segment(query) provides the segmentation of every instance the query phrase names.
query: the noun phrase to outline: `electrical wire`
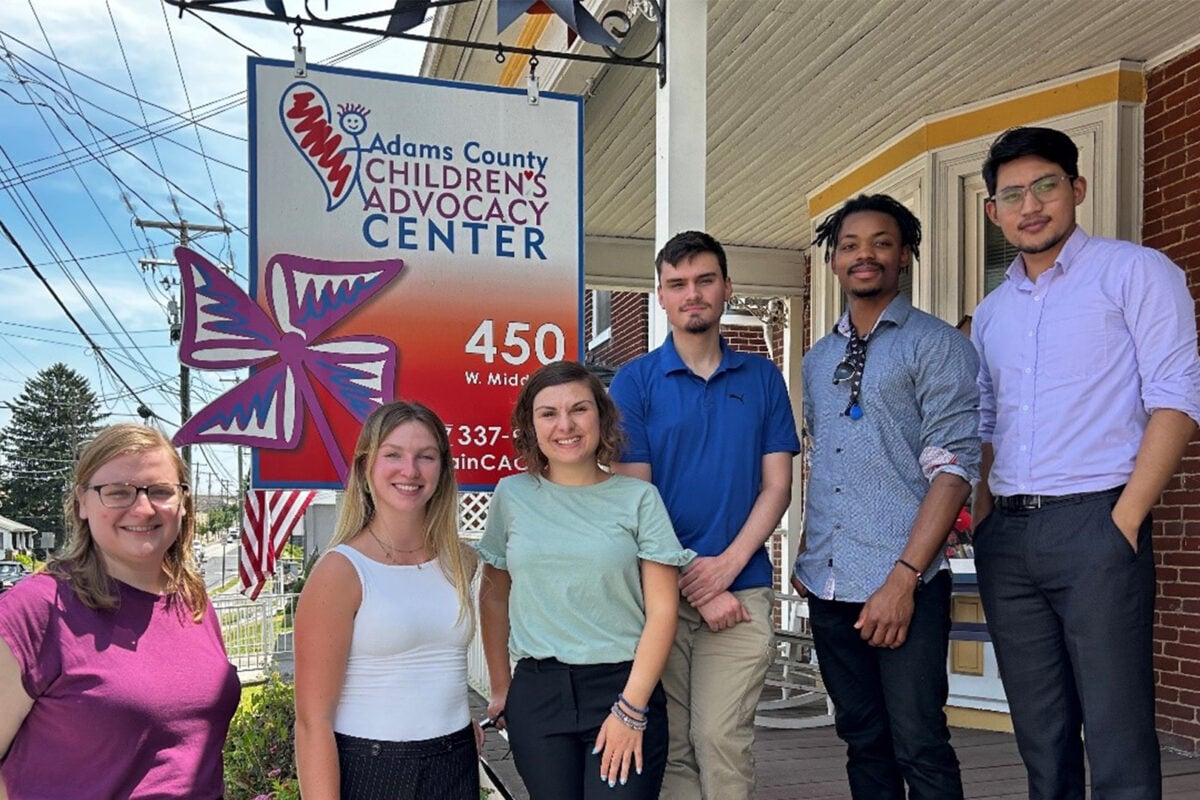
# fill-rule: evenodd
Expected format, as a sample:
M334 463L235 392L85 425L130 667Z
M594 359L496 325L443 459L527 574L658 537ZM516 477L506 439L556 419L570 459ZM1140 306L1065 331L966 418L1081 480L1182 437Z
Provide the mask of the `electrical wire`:
M25 261L27 266L42 283L63 312L90 345L95 350L97 357L101 359L109 369L111 373L141 405L150 410L133 389L109 362L98 344L86 331L37 267L33 263L22 246L12 233L4 221L0 218L0 230Z

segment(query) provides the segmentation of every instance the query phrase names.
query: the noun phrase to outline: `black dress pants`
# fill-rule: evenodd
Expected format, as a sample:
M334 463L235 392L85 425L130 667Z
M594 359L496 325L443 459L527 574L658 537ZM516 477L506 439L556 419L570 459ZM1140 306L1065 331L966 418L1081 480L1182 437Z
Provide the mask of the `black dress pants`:
M426 740L401 742L373 740L335 733L340 769L340 792L342 800L478 800L480 791L478 755L473 727L469 725L454 733Z
M1152 650L1155 577L1149 517L1140 526L1136 553L1110 517L1119 489L1030 510L995 509L978 527L974 542L980 591L1021 754L1027 768L1030 800L1081 800L1085 797L1084 742L1091 771L1093 800L1158 800L1161 796L1160 752L1155 728Z
M665 694L660 684L650 696L647 730L643 734L643 772L638 776L631 761L628 783L610 788L606 781L602 781L600 755L592 753L600 728L630 676L631 662L612 664L568 665L553 659L522 659L517 663L506 703L505 716L515 764L532 800L599 800L605 798L628 800L657 800L666 763L668 737Z
M951 574L944 570L916 591L914 611L904 645L895 649L870 646L853 627L865 604L825 600L809 595L809 612L821 675L835 708L835 727L840 738L847 743L847 775L854 800L963 800L959 763L951 744L944 708L949 693L946 666L950 620Z

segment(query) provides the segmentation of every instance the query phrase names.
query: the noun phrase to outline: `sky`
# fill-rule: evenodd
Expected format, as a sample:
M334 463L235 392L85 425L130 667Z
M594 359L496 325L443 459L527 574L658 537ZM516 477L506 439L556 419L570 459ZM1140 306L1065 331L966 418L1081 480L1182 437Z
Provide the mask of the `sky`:
M8 240L0 235L0 428L9 422L8 404L22 392L25 382L57 361L67 364L89 380L111 422L136 421L139 400L156 413L169 436L179 425L179 361L169 337L168 302L179 294L175 266L140 266L141 259L171 259L176 233L138 228L133 219L231 226L232 234L203 234L192 246L228 267L239 284L249 285L246 63L250 48L263 57L292 59L292 25L206 13L197 17L155 0L10 0L0 7L0 217L34 264L36 273ZM308 61L412 76L419 72L424 44L311 29L304 33ZM193 481L202 493L236 487L233 447L193 447ZM192 371L191 406L193 413L225 390L236 374ZM333 5L338 14L378 9L388 3L340 0ZM95 346L73 325L67 310L91 338ZM244 0L245 7L261 8L262 0ZM97 347L120 378L102 364Z

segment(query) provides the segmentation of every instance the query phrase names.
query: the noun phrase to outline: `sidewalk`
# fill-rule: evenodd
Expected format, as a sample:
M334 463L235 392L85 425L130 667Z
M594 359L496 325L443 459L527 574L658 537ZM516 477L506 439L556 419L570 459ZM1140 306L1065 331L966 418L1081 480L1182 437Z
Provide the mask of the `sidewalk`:
M757 729L754 751L758 770L756 800L851 800L844 770L844 747L831 727L800 730ZM954 728L951 738L960 759L966 797L991 800L1024 800L1028 797L1025 772L1011 734ZM1189 758L1173 752L1163 751L1164 800L1195 800L1200 797L1200 758ZM529 800L517 774L506 741L494 731L488 731L483 755L515 800ZM471 704L476 720L484 716L486 706L482 699L472 693Z

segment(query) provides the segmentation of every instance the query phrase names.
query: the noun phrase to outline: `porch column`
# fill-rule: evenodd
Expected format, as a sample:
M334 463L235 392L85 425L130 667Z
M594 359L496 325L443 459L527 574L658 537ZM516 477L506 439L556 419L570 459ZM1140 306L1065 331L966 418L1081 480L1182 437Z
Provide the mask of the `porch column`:
M666 84L657 91L656 106L656 213L655 252L672 236L680 231L705 228L707 135L706 131L707 71L707 40L706 23L707 3L703 0L664 0L666 51ZM652 294L649 301L648 345L652 349L661 343L669 330L665 316Z

